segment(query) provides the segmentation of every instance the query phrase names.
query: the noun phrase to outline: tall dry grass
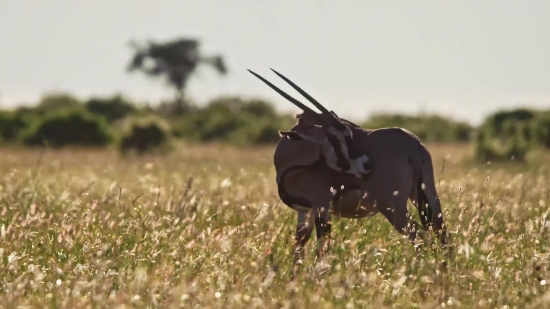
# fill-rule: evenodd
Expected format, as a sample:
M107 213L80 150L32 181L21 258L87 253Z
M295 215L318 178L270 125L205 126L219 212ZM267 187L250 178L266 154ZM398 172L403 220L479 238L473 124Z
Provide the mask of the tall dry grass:
M272 163L272 147L245 150L211 145L207 146L185 146L178 152L164 157L120 158L115 152L82 150L0 150L0 306L4 308L29 307L74 308L245 308L527 308L547 308L550 303L547 280L549 251L547 214L549 199L550 175L547 165L474 165L463 161L470 149L460 145L445 146L431 145L437 187L457 248L455 260L449 262L448 271L441 271L437 262L443 256L436 250L416 253L407 240L399 236L380 214L370 219L353 220L333 218L333 245L326 261L315 261L313 253L308 255L296 278L292 280L292 245L295 226L295 213L280 202L276 193ZM310 253L315 241L310 241L308 248Z

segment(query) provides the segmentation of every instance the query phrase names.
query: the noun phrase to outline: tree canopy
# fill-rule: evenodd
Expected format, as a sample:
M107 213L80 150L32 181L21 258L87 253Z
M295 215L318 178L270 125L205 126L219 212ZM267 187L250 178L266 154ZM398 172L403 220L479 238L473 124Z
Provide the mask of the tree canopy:
M168 84L176 90L177 96L174 112L180 113L186 109L185 90L189 80L195 72L198 64L206 64L213 68L221 75L227 74L228 70L221 55L205 55L200 52L199 47L200 43L197 39L181 38L165 42L155 42L151 41L141 44L133 42L129 43L134 50L134 54L127 68L129 72L136 71L140 71L149 76L154 78L163 77Z

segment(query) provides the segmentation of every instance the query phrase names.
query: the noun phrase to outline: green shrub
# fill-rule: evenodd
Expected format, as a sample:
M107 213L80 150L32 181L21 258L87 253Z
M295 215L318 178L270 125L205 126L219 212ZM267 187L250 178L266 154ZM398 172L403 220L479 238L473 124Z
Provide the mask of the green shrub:
M294 125L296 121L292 116L280 116L276 118L258 119L250 117L246 120L246 125L236 130L229 136L228 141L235 144L244 145L253 145L272 144L277 143L280 139L278 132L280 130L284 130L288 129Z
M505 161L507 160L524 161L527 154L532 148L526 140L519 135L513 135L508 138L497 137L487 134L487 132L480 130L477 135L476 142L474 146L474 157L479 161L485 162L490 161Z
M247 125L247 121L246 116L221 112L210 112L206 111L197 119L196 126L200 131L199 132L200 140L208 142L218 140L229 140L232 134Z
M532 120L535 116L535 111L523 108L517 108L519 109L508 110L504 110L498 111L491 115L487 117L484 122L485 128L490 130L496 135L502 134L506 127L510 127L510 124L513 123L524 122Z
M175 136L188 140L207 142L218 141L227 142L233 144L243 145L275 143L279 140L278 130L287 129L293 125L296 121L292 116L286 115L278 115L272 105L267 102L255 99L249 100L245 100L235 97L213 99L206 107L173 120L173 131Z
M407 129L419 137L423 142L469 142L473 129L469 124L453 120L449 118L437 115L422 115L386 114L375 114L362 124L362 127L373 129L389 127L399 127Z
M42 115L51 112L55 112L67 109L73 110L76 109L81 109L83 106L79 99L70 94L61 92L54 92L43 95L40 101L37 105L35 109L37 113Z
M116 95L111 97L105 98L101 98L97 97L89 99L85 104L85 108L90 112L103 116L110 123L122 118L136 111L136 107L130 102L125 99L120 95Z
M533 110L522 108L510 110L502 110L488 116L484 122L479 126L475 143L475 147L474 158L480 161L500 161L509 160L513 157L516 161L524 161L527 153L537 148L550 147L550 112Z
M166 151L170 149L171 143L171 139L170 128L167 122L157 117L150 116L141 118L133 117L126 120L124 133L119 143L119 150L124 154L131 152L135 152L139 154L160 150L161 151Z
M61 111L52 112L39 119L27 130L23 134L22 140L25 145L34 146L46 144L53 147L76 146L96 147L108 145L112 140L112 135L109 127L106 121L103 117L92 114L84 110L59 110Z
M550 149L550 111L545 111L547 112L542 112L537 115L533 122L532 127L533 134L536 141L541 144L544 148Z
M0 111L0 143L13 143L17 141L22 131L30 125L32 118L30 114L27 114L18 110L14 111Z

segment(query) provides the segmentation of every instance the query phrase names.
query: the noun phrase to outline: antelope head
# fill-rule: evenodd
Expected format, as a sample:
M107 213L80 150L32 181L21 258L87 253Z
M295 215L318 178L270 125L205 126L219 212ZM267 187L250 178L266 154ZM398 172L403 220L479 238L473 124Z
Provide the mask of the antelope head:
M286 99L301 109L304 112L296 116L298 123L292 131L279 131L279 135L294 141L304 141L316 144L320 146L327 165L331 168L338 171L352 174L359 178L365 177L370 171L370 162L368 157L356 150L353 141L353 133L350 127L339 118L333 111L329 111L317 101L303 90L283 75L272 69L270 69L290 85L321 111L321 113L316 112L296 99L287 94L271 83L259 75L250 70L247 70L261 80Z

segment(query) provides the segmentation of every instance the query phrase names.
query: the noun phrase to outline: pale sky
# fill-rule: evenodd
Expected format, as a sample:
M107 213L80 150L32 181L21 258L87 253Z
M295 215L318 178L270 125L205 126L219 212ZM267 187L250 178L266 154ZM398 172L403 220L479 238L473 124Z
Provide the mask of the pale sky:
M301 97L268 69L274 68L297 83L328 108L349 119L362 119L375 111L434 112L477 123L488 113L496 109L515 106L550 107L550 0L463 0L459 1L397 0L363 1L263 0L194 0L178 1L110 0L76 1L72 0L0 0L0 106L5 107L36 102L43 93L53 91L69 91L82 98L92 95L109 95L120 92L133 99L154 102L174 95L162 80L151 80L140 74L127 74L124 69L131 56L128 40L163 40L185 35L202 39L201 50L205 53L222 53L231 72L225 77L218 76L206 66L189 84L188 93L200 105L220 95L240 95L270 99L280 110L299 112L296 108L245 70L252 69L296 97Z

